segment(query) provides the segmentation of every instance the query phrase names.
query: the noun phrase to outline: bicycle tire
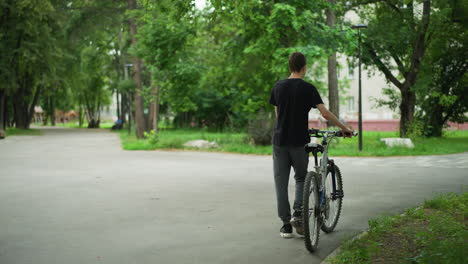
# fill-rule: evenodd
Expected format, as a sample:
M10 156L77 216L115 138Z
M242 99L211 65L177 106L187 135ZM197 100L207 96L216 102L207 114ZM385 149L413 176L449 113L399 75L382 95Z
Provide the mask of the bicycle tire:
M332 220L328 221L328 219L324 217L321 227L322 231L328 233L332 232L335 228L339 220L341 214L343 198L336 198L333 202L336 209L336 214L334 215ZM327 175L325 179L325 190L326 196L325 200L328 205L325 210L330 210L330 202L332 202L331 197L331 181L329 182L327 181L331 180L331 173L329 169L327 171ZM343 184L341 172L339 168L335 164L335 169L336 187L339 191L343 192ZM324 212L325 215L330 213L328 212ZM327 183L329 184L327 188Z
M303 204L303 209L302 216L303 214L304 237L305 245L307 249L311 252L316 251L318 245L320 229L319 222L319 212L318 189L317 180L318 174L314 172L308 172L305 181L304 185ZM311 227L311 223L314 225Z

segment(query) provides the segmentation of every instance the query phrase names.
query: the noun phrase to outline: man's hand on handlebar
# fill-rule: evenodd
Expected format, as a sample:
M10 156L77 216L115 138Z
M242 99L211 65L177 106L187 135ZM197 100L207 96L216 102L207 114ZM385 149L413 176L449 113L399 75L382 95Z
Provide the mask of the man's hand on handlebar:
M348 128L342 129L343 136L346 137L352 137L354 132L354 130L350 127Z

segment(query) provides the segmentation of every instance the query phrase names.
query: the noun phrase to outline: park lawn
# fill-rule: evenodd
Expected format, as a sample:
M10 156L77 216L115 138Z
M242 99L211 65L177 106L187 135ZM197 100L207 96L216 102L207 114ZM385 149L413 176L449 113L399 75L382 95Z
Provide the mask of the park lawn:
M409 209L402 215L382 217L368 221L370 228L368 232L356 239L345 242L339 254L325 261L327 263L333 264L398 263L461 263L466 263L467 258L468 246L466 242L468 238L467 220L468 214L468 192L461 194L442 194L429 201L425 201L422 207Z
M361 152L357 151L358 142L358 138L338 138L339 143L331 145L330 149L330 155L337 156L399 156L422 155L433 155L459 153L468 151L468 131L459 130L457 131L446 131L443 137L439 138L428 138L420 137L411 139L416 147L412 149L404 147L388 147L379 139L386 138L398 137L398 132L380 132L364 131L363 136L363 151Z
M410 149L402 147L388 147L379 139L387 137L398 137L397 132L379 132L365 131L363 134L363 152L358 152L358 138L343 138L335 139L330 146L330 155L335 156L394 156L417 155L447 154L464 152L468 151L468 131L447 131L443 138L418 138L413 141L415 145L415 149ZM159 134L159 141L155 144L151 144L145 139L136 139L135 135L123 130L119 132L123 149L128 150L182 149L186 149L193 150L193 148L187 148L183 146L184 143L191 140L201 139L211 141L218 143L219 147L204 151L214 151L247 154L270 155L272 150L271 146L254 146L250 144L246 133L238 132L212 132L201 129L162 129Z
M130 134L126 131L120 131L120 136L123 148L126 150L143 150L166 149L178 149L197 150L194 148L188 148L183 146L187 141L201 139L215 142L221 147L204 151L213 151L228 152L248 154L261 154L266 155L271 154L271 146L254 146L249 144L247 136L245 133L235 132L211 132L201 129L164 129L159 132L159 140L157 144L151 144L146 140L136 139L135 134Z
M6 136L17 136L32 135L36 136L38 135L42 135L42 131L41 131L37 129L21 129L10 127L11 128L6 128Z

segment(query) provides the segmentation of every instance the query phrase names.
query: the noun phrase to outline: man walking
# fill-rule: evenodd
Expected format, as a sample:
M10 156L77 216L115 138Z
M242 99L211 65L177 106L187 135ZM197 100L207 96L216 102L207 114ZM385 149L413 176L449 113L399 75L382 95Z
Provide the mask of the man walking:
M303 80L306 73L306 58L301 52L295 52L290 55L289 60L289 69L291 74L288 79L277 82L271 92L270 103L275 106L276 118L276 122L273 139L273 158L274 176L277 200L278 215L282 221L283 225L280 230L281 237L288 238L292 238L292 227L294 226L298 234L303 235L302 220L302 201L305 177L307 173L308 161L308 156L303 146L311 141L308 132L308 114L311 108L317 108L323 117L328 120L333 124L341 128L345 135L351 135L353 131L340 122L337 117L326 108L316 88L311 84ZM291 210L288 195L288 185L291 166L293 167L295 173L294 177L296 182L295 199L293 206L294 213L291 218Z

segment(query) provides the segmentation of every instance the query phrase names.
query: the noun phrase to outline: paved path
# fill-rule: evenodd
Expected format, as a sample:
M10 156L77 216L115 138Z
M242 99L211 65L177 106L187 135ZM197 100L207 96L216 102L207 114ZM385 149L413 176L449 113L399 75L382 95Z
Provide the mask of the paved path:
M271 157L213 153L146 151L121 151L117 135L103 130L73 129L44 129L45 136L10 137L0 141L0 264L10 264L137 263L318 263L340 244L343 239L366 229L368 219L381 214L393 214L415 205L430 197L436 192L461 191L468 183L468 153L456 155L424 157L373 158L335 158L344 175L345 195L343 215L336 231L329 235L321 235L318 254L309 254L305 249L301 238L286 240L279 237L280 223L276 217Z

